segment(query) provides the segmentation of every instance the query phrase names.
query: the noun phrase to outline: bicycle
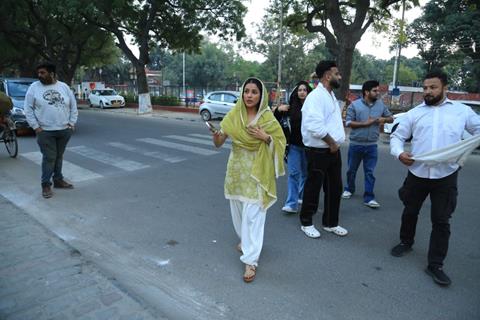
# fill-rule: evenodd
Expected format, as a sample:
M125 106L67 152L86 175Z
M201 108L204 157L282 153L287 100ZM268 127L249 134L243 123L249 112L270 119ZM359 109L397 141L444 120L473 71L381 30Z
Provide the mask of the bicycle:
M3 131L0 134L0 142L4 143L8 153L10 157L15 158L18 153L18 145L16 131L16 127L10 115L6 116L0 116L0 127L3 127ZM3 122L2 120L3 117Z

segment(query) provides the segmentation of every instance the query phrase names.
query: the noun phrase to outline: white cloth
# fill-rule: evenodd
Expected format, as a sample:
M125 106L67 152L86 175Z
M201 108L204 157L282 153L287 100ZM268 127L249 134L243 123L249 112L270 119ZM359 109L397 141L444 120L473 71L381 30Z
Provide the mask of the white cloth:
M258 266L258 262L263 245L264 233L264 228L266 217L266 211L262 209L258 204L247 203L237 200L230 200L230 205L233 224L235 230L241 241L241 248L243 253L240 259L243 263L251 265Z
M328 92L321 83L307 97L302 108L302 122L301 129L304 146L319 148L329 148L328 144L322 140L328 133L337 144L345 142L345 132L342 119L341 110L337 100L333 92Z
M444 148L457 143L461 141L465 129L472 135L476 135L480 134L480 116L475 113L470 107L455 101L445 99L439 106L429 106L424 103L410 110L402 117L396 130L391 136L390 142L391 154L397 158L404 150L404 144L406 140L413 136L411 144L412 148L411 153L415 157ZM419 178L438 179L448 176L458 170L459 164L455 162L439 162L434 165L419 161L415 161L412 165L408 167L410 172Z
M76 99L69 87L64 83L60 81L56 81L56 83L48 85L44 85L39 80L30 85L27 91L24 104L24 109L27 121L33 129L40 127L44 130L50 131L66 129L68 125L75 125L78 115Z
M418 161L424 163L428 165L435 165L441 163L456 163L460 166L463 166L467 158L480 144L480 135L476 135L469 138L448 146L440 149L435 150L413 157L416 162Z

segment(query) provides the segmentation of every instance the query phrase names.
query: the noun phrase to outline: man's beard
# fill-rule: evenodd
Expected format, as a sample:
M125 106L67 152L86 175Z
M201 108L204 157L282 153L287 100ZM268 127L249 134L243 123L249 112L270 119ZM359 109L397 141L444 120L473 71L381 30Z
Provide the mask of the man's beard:
M425 104L431 106L431 105L435 105L443 99L443 95L434 96L430 95L426 95L425 97L424 95L424 100Z
M369 96L369 100L372 102L376 102L378 98L377 96Z
M334 79L331 79L330 82L330 86L335 89L338 89L340 86L340 82L339 84L338 80Z
M40 77L39 76L39 80L42 84L47 85L52 84L53 82L53 78L50 76L48 76L44 78Z

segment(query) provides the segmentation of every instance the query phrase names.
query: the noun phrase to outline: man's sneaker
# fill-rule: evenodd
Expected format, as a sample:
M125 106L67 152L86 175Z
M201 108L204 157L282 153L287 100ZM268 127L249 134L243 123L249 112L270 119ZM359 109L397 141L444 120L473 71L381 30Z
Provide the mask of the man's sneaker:
M350 199L352 195L352 193L346 190L342 193L341 197L344 199Z
M375 200L371 200L368 202L366 202L363 204L371 208L379 208L380 206L380 204Z
M435 283L436 283L442 286L448 286L452 283L451 282L450 278L445 274L442 268L443 267L435 266L428 266L425 270L426 273L431 276Z
M307 237L314 238L319 238L321 235L319 231L312 225L310 226L301 226L301 229Z
M53 195L53 193L50 186L42 186L42 196L45 198L51 198Z
M391 255L397 257L401 257L405 255L407 253L411 251L412 251L412 246L404 243L400 243L391 249Z
M282 211L286 212L287 213L297 213L297 210L294 209L288 206L284 206L282 209Z
M303 204L303 200L302 199L298 199L298 204Z
M54 188L71 189L73 189L73 185L69 183L62 179L58 180L54 180L53 183Z

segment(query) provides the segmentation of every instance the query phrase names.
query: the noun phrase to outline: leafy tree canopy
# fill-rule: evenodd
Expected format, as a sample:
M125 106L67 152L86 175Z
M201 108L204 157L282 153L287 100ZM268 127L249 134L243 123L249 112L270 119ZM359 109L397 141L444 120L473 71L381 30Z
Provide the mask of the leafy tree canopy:
M35 65L40 61L45 60L51 61L57 64L57 72L60 79L68 83L72 80L75 71L78 66L107 63L113 59L117 53L114 46L112 35L93 26L86 24L86 20L82 17L72 8L65 5L64 1L56 0L1 0L0 5L0 43L2 43L2 56L0 63L4 66L17 66L22 75L32 76Z
M448 73L455 86L469 91L480 92L480 36L478 32L480 28L480 13L478 1L472 0L431 0L424 8L423 15L415 20L409 27L408 32L409 43L416 45L420 52L420 56L424 59L426 71L438 68L444 68Z

